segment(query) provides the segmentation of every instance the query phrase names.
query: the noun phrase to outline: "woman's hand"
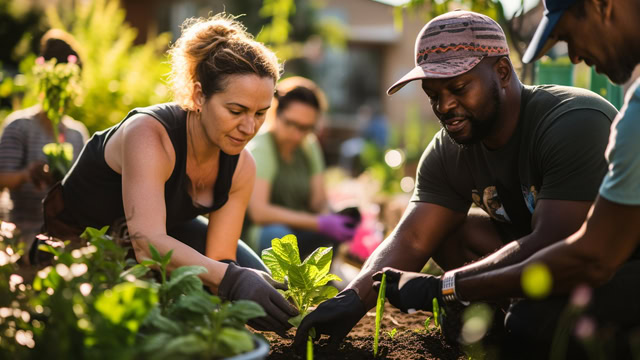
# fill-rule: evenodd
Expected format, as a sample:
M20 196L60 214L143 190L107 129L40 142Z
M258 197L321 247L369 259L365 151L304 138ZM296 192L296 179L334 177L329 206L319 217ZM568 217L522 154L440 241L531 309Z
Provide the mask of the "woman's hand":
M270 277L267 273L253 269L240 267L230 262L218 289L218 295L227 300L251 300L260 304L267 314L267 316L255 319L249 321L249 325L258 330L274 331L282 335L292 326L288 322L289 318L296 316L298 312L275 288L286 289L286 285L277 282Z

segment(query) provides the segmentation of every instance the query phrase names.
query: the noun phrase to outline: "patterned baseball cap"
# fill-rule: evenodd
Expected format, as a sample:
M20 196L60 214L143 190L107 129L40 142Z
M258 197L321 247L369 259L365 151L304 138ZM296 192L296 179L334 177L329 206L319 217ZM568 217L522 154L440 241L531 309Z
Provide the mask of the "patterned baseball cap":
M415 80L429 78L446 78L458 76L470 70L486 57L509 55L509 50L505 35L500 25L489 17L475 12L456 10L434 18L425 25L417 36L415 46L415 67L387 90L387 94L392 95L408 83Z

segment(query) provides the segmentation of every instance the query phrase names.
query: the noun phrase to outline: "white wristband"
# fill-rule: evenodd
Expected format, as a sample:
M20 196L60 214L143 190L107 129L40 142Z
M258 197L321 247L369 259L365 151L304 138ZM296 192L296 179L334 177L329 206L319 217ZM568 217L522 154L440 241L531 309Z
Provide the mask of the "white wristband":
M442 278L442 297L445 302L458 302L467 307L471 303L468 301L462 301L458 296L455 289L455 280L456 272L449 271L444 274Z

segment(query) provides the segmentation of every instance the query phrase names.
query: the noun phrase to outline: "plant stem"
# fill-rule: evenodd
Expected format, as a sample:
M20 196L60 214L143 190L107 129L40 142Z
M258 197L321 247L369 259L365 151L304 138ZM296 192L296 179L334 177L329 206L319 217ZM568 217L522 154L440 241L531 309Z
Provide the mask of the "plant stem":
M386 287L386 274L383 273L380 287L377 300L376 311L375 329L374 338L374 343L373 347L374 357L377 357L379 341L379 337L381 322L384 310L385 297Z
M313 344L312 337L310 336L308 336L307 345L307 360L313 360Z

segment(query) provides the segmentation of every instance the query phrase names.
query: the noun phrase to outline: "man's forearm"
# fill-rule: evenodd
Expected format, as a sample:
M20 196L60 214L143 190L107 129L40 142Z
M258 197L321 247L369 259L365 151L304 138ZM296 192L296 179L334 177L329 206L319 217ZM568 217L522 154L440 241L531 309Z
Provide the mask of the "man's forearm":
M587 284L597 286L607 281L640 243L640 228L636 227L640 220L640 206L629 206L617 204L600 197L596 202L593 212L582 227L577 232L566 239L544 248L520 263L486 272L464 273L456 275L456 290L462 300L489 300L510 297L519 297L524 296L521 285L522 271L531 264L540 263L545 265L552 275L552 293L567 293L580 284Z
M597 260L579 249L580 245L569 239L545 248L523 261L516 264L489 271L456 275L456 290L461 299L468 301L481 300L495 300L499 299L525 297L521 284L521 279L523 271L532 264L541 263L545 265L552 275L553 293L566 293L580 283L590 282L590 269L597 265Z
M0 187L7 187L11 189L16 188L29 181L29 172L25 169L13 172L0 172Z

